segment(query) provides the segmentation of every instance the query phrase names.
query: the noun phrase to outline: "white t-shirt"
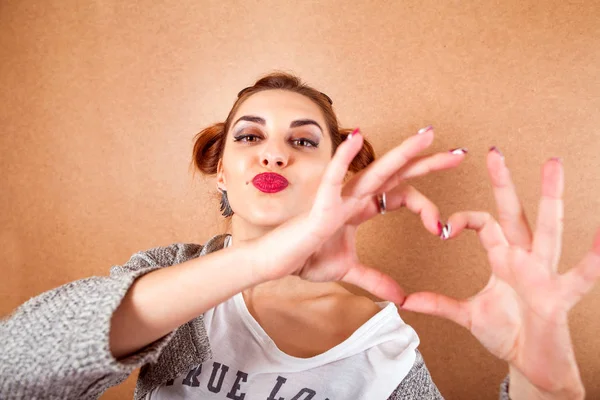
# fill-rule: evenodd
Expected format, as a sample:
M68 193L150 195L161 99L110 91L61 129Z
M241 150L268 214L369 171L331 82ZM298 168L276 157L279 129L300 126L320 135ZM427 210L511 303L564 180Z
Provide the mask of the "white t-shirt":
M416 357L415 351L420 341L415 331L401 319L394 303L388 301L375 303L382 309L344 341L327 351L311 358L300 358L288 355L280 350L250 313L241 292L203 314L213 358L194 368L176 379L154 389L147 395L146 400L204 399L265 400L334 400L351 399L386 400L407 374L413 365Z

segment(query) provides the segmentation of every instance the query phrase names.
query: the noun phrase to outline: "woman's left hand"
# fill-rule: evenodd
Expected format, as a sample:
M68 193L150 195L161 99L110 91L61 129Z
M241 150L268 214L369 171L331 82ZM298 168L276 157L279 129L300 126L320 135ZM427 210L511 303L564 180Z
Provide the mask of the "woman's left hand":
M436 293L422 292L409 295L401 307L402 309L445 317L468 329L491 353L509 363L511 380L510 387L511 399L523 396L530 398L583 398L584 389L574 355L568 327L568 312L594 285L600 275L600 229L596 233L592 248L575 267L564 274L558 274L557 267L560 255L562 234L564 173L560 159L551 159L544 164L542 170L542 197L540 202L535 235L530 228L501 153L492 149L487 156L487 165L498 209L499 221L494 220L489 213L468 211L453 214L448 220L451 227L450 239L465 229L475 230L488 255L493 272L487 284L477 295L462 301Z

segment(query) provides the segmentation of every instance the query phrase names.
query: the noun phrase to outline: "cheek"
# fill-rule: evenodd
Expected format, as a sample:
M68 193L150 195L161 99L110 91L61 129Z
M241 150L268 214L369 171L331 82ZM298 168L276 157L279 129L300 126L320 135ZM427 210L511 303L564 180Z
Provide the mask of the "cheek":
M225 176L228 184L237 185L243 184L244 179L247 178L246 174L249 169L249 162L248 158L241 155L232 154L228 154L226 158L224 156L224 170L226 171Z

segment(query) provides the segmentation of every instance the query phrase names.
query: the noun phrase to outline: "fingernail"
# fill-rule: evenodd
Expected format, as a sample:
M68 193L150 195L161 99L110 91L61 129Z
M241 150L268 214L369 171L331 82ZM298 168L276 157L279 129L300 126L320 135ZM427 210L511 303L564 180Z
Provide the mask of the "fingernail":
M452 231L452 228L450 223L447 223L443 228L440 236L442 240L446 240L449 238Z
M558 157L553 157L550 159L558 162L558 163L562 164L562 158Z
M398 308L402 308L403 304L404 305L406 301L406 297L407 296L403 295L402 301L398 303L395 303Z
M457 148L449 150L450 153L460 155L468 153L468 149L466 148Z
M423 134L431 130L433 130L433 126L429 125L430 126L427 126L421 129L416 133L418 134Z
M359 128L355 128L352 132L347 135L346 140L351 140L353 136L354 135L360 133L360 132Z
M504 156L503 154L496 146L492 146L489 150L489 151L493 151L497 152L504 160Z

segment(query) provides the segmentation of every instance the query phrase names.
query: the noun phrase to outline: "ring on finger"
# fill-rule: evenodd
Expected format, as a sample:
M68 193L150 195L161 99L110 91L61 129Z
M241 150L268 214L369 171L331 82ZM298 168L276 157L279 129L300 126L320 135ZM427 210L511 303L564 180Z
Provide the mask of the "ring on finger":
M381 194L377 195L377 200L379 208L379 211L382 215L386 213L386 193L384 192Z

